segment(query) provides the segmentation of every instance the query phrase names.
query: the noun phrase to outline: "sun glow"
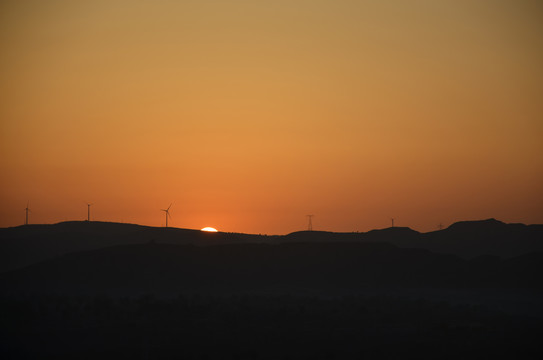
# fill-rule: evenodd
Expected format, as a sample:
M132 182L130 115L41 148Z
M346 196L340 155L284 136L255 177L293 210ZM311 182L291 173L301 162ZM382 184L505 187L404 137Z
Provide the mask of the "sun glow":
M212 227L205 227L201 229L201 231L212 232L218 232L218 230Z

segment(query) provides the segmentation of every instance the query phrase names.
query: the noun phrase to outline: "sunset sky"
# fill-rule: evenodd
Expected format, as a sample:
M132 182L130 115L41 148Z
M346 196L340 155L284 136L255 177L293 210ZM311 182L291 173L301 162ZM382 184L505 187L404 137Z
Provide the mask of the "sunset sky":
M543 2L536 0L424 0L413 1L297 0L252 1L94 0L1 0L0 9L0 227L15 226L24 223L24 209L29 201L31 224L87 219L87 202L91 202L92 220L128 222L163 227L164 209L172 202L170 226L198 229L208 225L229 232L282 234L307 228L307 214L314 214L314 230L361 231L390 226L392 216L396 224L427 232L460 220L494 218L507 222L543 223Z

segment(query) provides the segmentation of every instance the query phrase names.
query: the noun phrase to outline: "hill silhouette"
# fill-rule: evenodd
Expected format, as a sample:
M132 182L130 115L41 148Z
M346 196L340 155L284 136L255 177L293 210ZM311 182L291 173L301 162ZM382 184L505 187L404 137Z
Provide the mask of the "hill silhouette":
M371 231L364 233L341 233L306 231L293 233L280 238L279 241L326 242L350 241L359 242L384 242L407 248L420 248L430 250L434 252L453 254L466 258L471 258L484 255L491 255L503 257L513 257L534 252L543 252L543 225L507 224L494 219L488 219L480 221L464 221L455 223L446 229L425 233L421 233L406 227L393 227Z
M156 242L174 244L196 244L201 246L236 242L241 243L249 242L258 243L260 237L256 235L223 233L210 233L197 230L143 226L134 224L98 222L74 221L48 225L29 225L0 229L0 272L22 267L47 259L73 252L95 249L117 245Z
M485 255L512 257L533 252L543 252L543 225L506 224L493 219L481 221L471 221L455 223L446 229L427 233L420 233L409 228L397 227L375 230L364 233L341 233L318 231L302 231L280 236L255 235L235 233L211 233L188 229L152 227L139 225L101 222L66 222L50 225L31 225L0 229L0 272L24 267L37 262L72 252L96 249L117 245L155 243L168 244L205 246L236 243L267 243L272 244L298 242L323 243L354 242L384 242L407 248L418 248L430 250L434 252L455 254L467 258Z
M407 228L391 228L361 233L341 233L306 231L277 236L201 232L196 230L148 227L128 224L75 222L0 229L0 255L5 272L0 273L0 338L0 357L8 359L62 358L205 359L358 359L362 358L473 359L504 356L515 358L541 358L539 335L543 329L542 290L543 252L536 252L540 245L541 227L489 221L458 223L444 230L423 234ZM453 249L458 255L442 253Z

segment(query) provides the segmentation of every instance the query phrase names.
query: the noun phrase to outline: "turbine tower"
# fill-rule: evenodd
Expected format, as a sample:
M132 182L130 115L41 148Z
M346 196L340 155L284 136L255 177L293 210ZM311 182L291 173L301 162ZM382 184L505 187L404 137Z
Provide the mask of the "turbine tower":
M308 218L308 231L312 231L313 230L312 225L312 217L315 215L306 215Z
M165 212L166 219L166 223L165 227L168 227L168 217L172 218L171 217L170 213L169 215L169 210L171 207L173 203L171 203L167 209L162 209L160 210Z
M26 216L25 219L25 225L28 225L28 222L29 216L28 216L30 211L29 206L29 202L27 202L27 207L25 209Z
M394 218L391 218L391 227L394 227Z
M88 210L88 214L87 221L90 222L90 207L94 204L90 203L87 203Z

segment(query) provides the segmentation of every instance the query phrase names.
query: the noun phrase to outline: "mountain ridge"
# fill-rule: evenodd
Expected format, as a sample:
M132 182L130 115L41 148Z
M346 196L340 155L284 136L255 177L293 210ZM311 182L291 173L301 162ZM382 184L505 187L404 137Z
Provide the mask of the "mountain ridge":
M212 233L191 229L155 227L133 224L120 223L75 221L41 225L26 225L8 228L0 228L0 272L20 268L44 260L72 252L89 250L116 245L143 244L151 242L184 245L210 246L233 243L277 244L295 242L319 243L324 242L384 242L407 248L420 248L439 253L448 253L468 258L486 255L505 257L513 257L532 252L543 251L543 225L507 224L494 219L478 221L461 221L439 231L423 233L404 227L393 227L362 232L341 233L322 231L298 231L283 235L260 235L222 232Z

